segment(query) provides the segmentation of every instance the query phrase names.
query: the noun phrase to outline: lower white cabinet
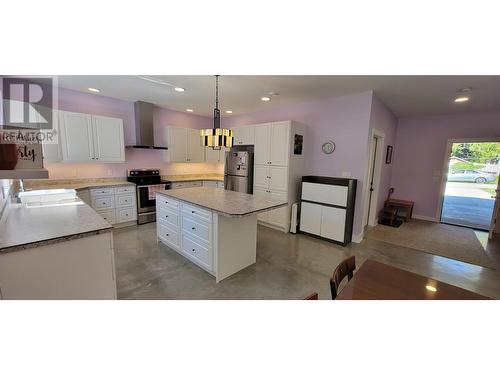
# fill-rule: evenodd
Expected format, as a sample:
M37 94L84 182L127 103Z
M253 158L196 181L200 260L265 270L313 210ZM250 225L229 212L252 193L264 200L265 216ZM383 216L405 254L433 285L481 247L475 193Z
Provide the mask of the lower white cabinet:
M92 208L111 224L115 224L130 223L137 220L136 197L135 190L135 186L125 186L106 188L92 188L89 190L90 204ZM79 196L82 192L78 192Z
M212 212L210 211L181 202L169 197L161 197L161 199L157 199L157 235L159 240L189 259L210 273L215 275L214 258L214 233Z
M302 202L301 207L301 215L300 219L301 227L301 231L309 233L336 241L340 242L344 242L345 225L346 213L346 209L326 206L319 204L306 202Z
M172 189L188 188L193 187L199 187L203 186L203 182L201 181L185 181L181 182L173 182L171 186Z
M224 181L223 181L206 180L204 181L203 182L203 186L209 187L222 188L223 190L224 186Z
M258 214L258 219L260 223L272 225L273 227L277 227L286 232L289 230L290 210L290 205L265 212ZM281 191L275 191L267 189L258 188L254 188L253 195L267 197L278 200L287 201L287 192Z

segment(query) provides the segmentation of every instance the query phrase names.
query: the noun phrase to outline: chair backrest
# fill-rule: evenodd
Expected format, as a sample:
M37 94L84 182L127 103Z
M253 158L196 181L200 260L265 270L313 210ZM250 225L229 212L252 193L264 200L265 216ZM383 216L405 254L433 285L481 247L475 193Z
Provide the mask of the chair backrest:
M318 293L312 293L312 294L308 296L305 298L303 299L306 300L318 300Z
M335 299L337 297L338 291L339 286L342 280L347 276L349 281L353 277L353 273L356 268L355 261L355 256L352 256L342 261L336 268L330 280L331 294L332 292L332 299Z

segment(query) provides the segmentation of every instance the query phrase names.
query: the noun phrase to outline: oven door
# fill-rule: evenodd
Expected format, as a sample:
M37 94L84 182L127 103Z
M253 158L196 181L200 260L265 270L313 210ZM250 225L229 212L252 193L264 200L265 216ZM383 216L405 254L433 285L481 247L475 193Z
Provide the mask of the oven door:
M167 184L159 184L155 185L137 185L137 199L138 213L155 212L156 210L156 201L154 197L154 194L150 194L150 186L152 189L159 188L162 190L167 190Z

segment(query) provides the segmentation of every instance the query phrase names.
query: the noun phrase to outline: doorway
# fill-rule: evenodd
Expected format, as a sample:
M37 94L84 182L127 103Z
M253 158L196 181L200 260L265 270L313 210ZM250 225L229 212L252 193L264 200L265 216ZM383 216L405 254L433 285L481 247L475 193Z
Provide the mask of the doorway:
M443 190L440 222L448 224L458 225L481 230L490 230L495 203L496 190L498 186L498 178L500 170L500 142L482 141L448 141L448 159L445 166L445 185Z
M378 207L380 179L382 169L384 142L384 134L374 129L372 135L370 143L367 180L365 193L367 205L364 221L363 220L365 226L374 226L377 224L378 216Z

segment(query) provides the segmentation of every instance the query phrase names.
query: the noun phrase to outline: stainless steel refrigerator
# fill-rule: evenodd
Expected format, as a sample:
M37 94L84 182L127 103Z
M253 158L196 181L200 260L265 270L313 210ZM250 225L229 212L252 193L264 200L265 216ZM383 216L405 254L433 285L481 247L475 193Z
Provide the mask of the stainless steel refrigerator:
M224 179L225 189L244 193L253 194L253 168L254 156L253 152L245 150L239 150L233 147L230 151L226 152L225 173Z

